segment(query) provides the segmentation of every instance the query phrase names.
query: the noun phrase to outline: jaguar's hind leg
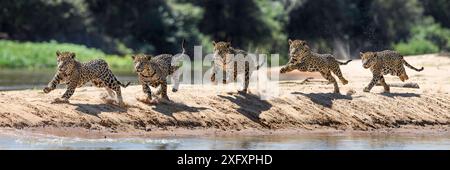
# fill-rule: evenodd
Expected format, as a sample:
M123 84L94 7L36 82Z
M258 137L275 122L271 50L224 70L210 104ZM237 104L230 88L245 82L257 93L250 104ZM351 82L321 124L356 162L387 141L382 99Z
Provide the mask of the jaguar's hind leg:
M337 81L336 80L332 75L330 71L322 71L320 72L323 77L330 82L333 83L334 87L334 93L340 93Z
M245 70L244 81L244 86L243 90L237 92L242 93L246 93L248 92L248 88L251 74L250 76L250 69L249 64L247 61L245 64L245 68L244 72Z
M371 81L368 85L369 86L367 86L362 90L365 92L370 92L370 91L373 87L381 78L380 74L378 73L373 73L373 77Z
M105 95L102 95L103 100L104 99L107 99L109 95L109 97L112 99L114 98L114 91L110 89L110 88L106 86L104 82L100 79L94 79L91 81L93 85L99 88L100 88L104 87L107 92L107 94L108 96Z
M109 88L105 88L109 96L109 97L114 98L114 91L113 90Z
M122 98L120 86L119 85L115 91L117 96L117 101L119 105L123 107L124 105L125 107L125 103L123 102L123 98Z
M167 82L165 82L161 84L160 87L160 88L157 93L160 93L162 99L169 100L167 93Z
M409 79L408 74L407 76L406 71L404 67L402 66L399 67L399 68L395 70L397 74L395 75L399 76L400 80L403 82Z
M348 84L348 80L347 80L344 78L342 73L338 65L334 66L336 67L333 67L331 71L339 78L343 85L344 85Z
M116 93L117 101L118 104L123 107L124 105L125 107L121 93L121 88L117 81L112 73L108 73L110 74L106 74L104 75L106 76L102 77L103 83L104 83L106 87L110 89Z
M407 76L406 72L404 72L400 74L399 77L402 82L403 82L409 79L408 74Z
M110 89L109 87L105 87L105 89L107 92L107 94L101 96L101 97L105 102L109 103L113 103L117 100L115 100L115 95L114 90Z
M167 82L162 82L159 86L159 88L155 94L156 95L160 95L161 97L151 101L151 104L164 103L170 102L170 100L167 94Z
M387 93L391 92L390 91L390 87L389 86L385 81L384 75L383 77L382 75L379 81L384 88L384 92Z

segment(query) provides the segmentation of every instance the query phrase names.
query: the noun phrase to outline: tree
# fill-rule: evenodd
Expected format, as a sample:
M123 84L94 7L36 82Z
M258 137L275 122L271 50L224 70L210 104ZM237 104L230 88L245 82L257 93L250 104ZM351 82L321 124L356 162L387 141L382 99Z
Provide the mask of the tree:
M443 26L449 28L450 28L450 1L446 0L421 0L420 2L422 3L425 11L425 15L429 15L431 16L439 23Z
M62 1L57 3L54 1L42 1L38 0L34 1L20 0L4 0L0 2L1 9L0 12L0 32L6 32L11 39L21 40L42 41L50 39L55 39L63 41L69 41L75 39L77 35L84 34L86 33L85 16L83 16L82 11L73 4L66 1Z
M287 25L288 37L309 40L321 52L333 52L332 48L347 47L351 56L355 56L360 51L388 49L392 47L393 42L397 42L408 38L410 29L422 16L422 9L419 3L414 0L400 0L396 1L382 0L348 0L336 1L332 3L326 0L307 0L289 13L289 24Z
M205 9L204 12L203 18L199 24L200 31L205 34L210 35L213 40L218 41L231 41L233 45L242 48L253 46L265 41L267 36L271 34L271 30L262 19L262 14L258 5L252 0L241 1L235 0L230 0L226 1L222 0L208 0L204 1L193 2Z
M179 48L179 45L175 46L175 41L170 39L177 29L173 23L171 13L169 8L164 0L154 0L150 1L144 0L127 1L117 0L90 0L92 1L87 1L89 9L92 14L96 24L100 33L105 34L118 39L129 47L130 47L137 51L148 53L166 53L175 51L175 48Z

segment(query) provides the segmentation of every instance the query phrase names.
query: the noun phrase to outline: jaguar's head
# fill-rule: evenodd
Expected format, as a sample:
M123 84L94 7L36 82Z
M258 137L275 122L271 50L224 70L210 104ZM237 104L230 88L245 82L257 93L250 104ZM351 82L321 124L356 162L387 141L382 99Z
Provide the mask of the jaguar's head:
M287 64L280 69L280 73L285 73L294 70L296 64L300 61L303 56L302 54L306 52L309 52L310 49L306 41L302 40L293 40L289 39L288 41L289 45L289 60Z
M151 60L152 56L150 55L140 54L136 54L131 56L133 60L134 64L134 71L138 73L140 73L146 75L150 75L151 70L149 69L152 67L152 63Z
M360 52L360 56L362 60L363 67L366 69L367 69L371 67L375 64L376 54L375 52Z
M75 61L76 54L72 52L68 52L66 51L62 52L58 51L56 52L57 60L57 64L58 70L59 72L70 73L74 68L75 70L76 59Z
M232 42L226 42L222 41L218 42L212 41L213 45L214 53L215 57L217 57L217 55L222 58L224 58L230 53L231 43Z
M302 40L293 40L289 39L288 41L289 45L289 55L291 58L295 56L297 56L302 53L310 50L309 46L308 46L306 41Z
M231 42L220 41L218 42L213 41L212 44L213 42L214 50L214 54L217 54L222 56L222 54L226 54L225 55L229 53L230 51L231 46Z

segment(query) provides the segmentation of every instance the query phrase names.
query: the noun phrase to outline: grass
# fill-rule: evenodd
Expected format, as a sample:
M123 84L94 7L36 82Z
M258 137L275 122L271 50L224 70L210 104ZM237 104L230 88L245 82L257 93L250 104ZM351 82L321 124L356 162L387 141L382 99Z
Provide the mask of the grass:
M83 62L95 59L101 58L107 61L111 68L117 70L132 70L132 61L127 55L126 57L106 54L100 50L86 47L87 46L74 44L51 42L41 42L37 43L31 42L21 42L5 40L0 40L0 69L7 69L24 68L31 69L56 68L56 50L75 52L77 60Z

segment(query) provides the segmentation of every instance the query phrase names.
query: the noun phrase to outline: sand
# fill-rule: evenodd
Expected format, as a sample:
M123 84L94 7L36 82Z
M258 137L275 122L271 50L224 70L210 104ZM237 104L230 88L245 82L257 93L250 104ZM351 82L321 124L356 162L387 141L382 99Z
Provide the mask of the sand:
M128 106L124 108L109 103L102 96L106 96L106 90L93 87L78 88L68 104L50 104L53 99L61 96L65 89L58 89L46 95L40 90L0 91L0 128L21 129L66 135L70 134L81 135L102 133L115 134L186 134L195 135L223 133L266 134L289 131L289 133L343 131L376 132L404 129L434 131L448 131L450 127L450 57L433 55L411 56L406 58L413 66L425 66L424 72L416 72L407 68L407 72L410 78L407 82L401 82L398 77L386 76L387 84L417 83L420 88L409 88L391 87L391 93L384 93L381 86L375 86L369 94L362 91L371 79L371 72L362 68L360 59L340 68L350 83L346 85L339 84L342 94L332 94L333 86L327 83L316 73L303 73L296 71L280 77L288 80L280 81L279 95L266 100L261 100L259 92L252 87L252 94L237 94L231 85L227 85L227 90L217 90L223 86L203 85L181 85L178 93L168 92L173 103L150 105L139 102L135 99L144 95L140 86L131 86L123 90L124 100ZM268 71L276 71L280 68L273 68ZM302 81L308 77L313 77L308 81Z

